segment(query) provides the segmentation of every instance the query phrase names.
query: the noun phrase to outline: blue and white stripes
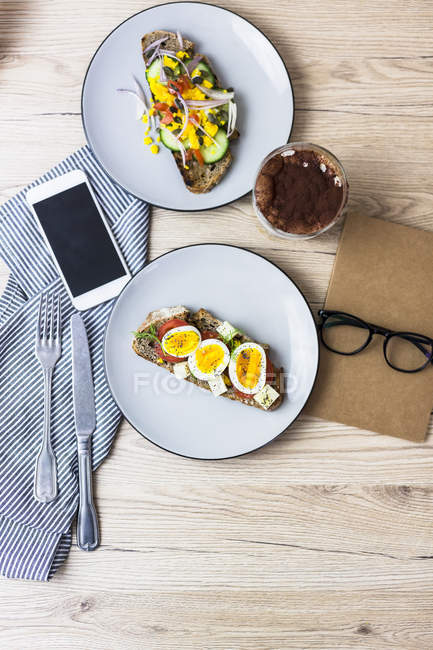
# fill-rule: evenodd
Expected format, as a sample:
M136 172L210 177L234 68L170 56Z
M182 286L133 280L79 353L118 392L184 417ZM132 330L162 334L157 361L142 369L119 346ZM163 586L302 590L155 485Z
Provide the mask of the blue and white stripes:
M71 389L71 347L69 320L74 309L59 278L25 199L26 188L0 208L0 257L7 263L11 274L6 288L0 299L0 572L3 576L47 581L66 557L71 543L71 525L78 503L76 446ZM40 366L34 354L34 336L39 293L54 290L60 292L62 308L62 356L54 370L51 419L53 448L57 458L59 494L57 500L49 504L41 504L33 498L34 465L42 434L43 400L43 380ZM29 187L33 186L73 169L80 168L87 174L132 273L136 273L145 264L149 226L149 207L114 184L100 167L88 148L84 147L57 165ZM121 416L106 384L103 362L103 340L106 325L113 301L86 311L83 315L89 339L95 390L97 426L93 438L93 469L97 467L108 453Z

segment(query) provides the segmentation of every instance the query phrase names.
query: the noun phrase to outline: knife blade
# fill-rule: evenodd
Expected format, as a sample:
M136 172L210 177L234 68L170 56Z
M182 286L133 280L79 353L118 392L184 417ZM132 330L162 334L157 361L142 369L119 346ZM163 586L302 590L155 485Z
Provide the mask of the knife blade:
M95 429L96 423L96 416L90 355L86 330L82 317L78 314L74 314L71 318L72 348L73 380L73 395L76 432L79 436L83 434L91 435Z
M91 439L96 426L96 413L90 354L86 330L82 317L78 314L74 314L71 319L73 392L73 400L77 443L79 482L79 507L77 519L77 545L83 550L90 551L95 549L99 544L99 530L96 512L93 501L91 459Z

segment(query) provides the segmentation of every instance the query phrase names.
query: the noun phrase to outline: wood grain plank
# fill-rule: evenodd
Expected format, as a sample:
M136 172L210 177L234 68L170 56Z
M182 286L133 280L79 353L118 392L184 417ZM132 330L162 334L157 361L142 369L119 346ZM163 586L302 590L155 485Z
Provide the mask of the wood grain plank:
M302 416L288 431L270 446L239 459L232 459L216 462L196 461L179 458L167 454L144 439L125 423L115 443L113 481L116 474L120 480L128 481L129 474L146 476L151 483L160 481L161 473L171 472L176 483L192 475L194 483L201 484L211 480L215 486L227 483L232 485L245 480L245 473L252 478L255 484L314 485L336 485L350 483L365 485L424 485L429 483L431 476L431 443L416 444L353 429L337 424ZM112 461L110 456L99 472L110 471Z
M12 615L5 627L16 647L45 650L48 640L55 648L71 648L70 644L87 640L87 647L101 649L122 647L128 649L182 647L203 649L208 648L287 648L300 649L370 648L377 650L399 647L409 650L421 650L431 648L432 634L427 599L431 599L433 592L424 592L421 596L409 591L402 591L397 601L388 590L372 590L368 595L342 591L337 594L322 589L307 596L294 591L265 593L261 590L235 591L222 595L220 591L208 590L206 600L201 592L185 591L181 598L176 592L161 590L133 595L111 591L103 591L59 589L58 596L40 592L35 595L20 628L15 628ZM17 597L12 613L20 620L26 602ZM45 633L41 634L39 624L41 611L47 612ZM204 615L209 625L204 629L200 624L200 618ZM119 612L128 612L128 619L119 616ZM232 621L236 619L236 627L228 631Z

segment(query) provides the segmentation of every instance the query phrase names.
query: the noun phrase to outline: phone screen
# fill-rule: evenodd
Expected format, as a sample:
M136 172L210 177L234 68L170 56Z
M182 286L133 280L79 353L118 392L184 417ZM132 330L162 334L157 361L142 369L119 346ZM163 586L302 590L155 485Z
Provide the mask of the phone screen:
M72 296L76 297L100 286L124 276L126 272L88 188L86 183L82 183L33 204L36 213L71 292Z

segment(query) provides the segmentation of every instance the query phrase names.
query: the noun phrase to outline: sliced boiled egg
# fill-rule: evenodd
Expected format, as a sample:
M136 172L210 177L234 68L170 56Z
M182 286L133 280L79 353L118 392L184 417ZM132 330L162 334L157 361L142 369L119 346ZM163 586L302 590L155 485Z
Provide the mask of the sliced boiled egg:
M191 325L185 325L170 329L163 337L161 342L161 346L164 353L171 356L181 358L187 357L199 347L201 340L201 335L198 329Z
M237 347L233 353L229 365L229 376L232 383L236 389L245 394L252 395L259 392L264 386L266 382L266 354L263 348L258 344L251 342L246 342Z
M218 339L210 339L203 340L198 348L189 356L188 361L189 368L194 376L199 379L207 381L223 373L229 363L230 355L229 351L226 345Z

